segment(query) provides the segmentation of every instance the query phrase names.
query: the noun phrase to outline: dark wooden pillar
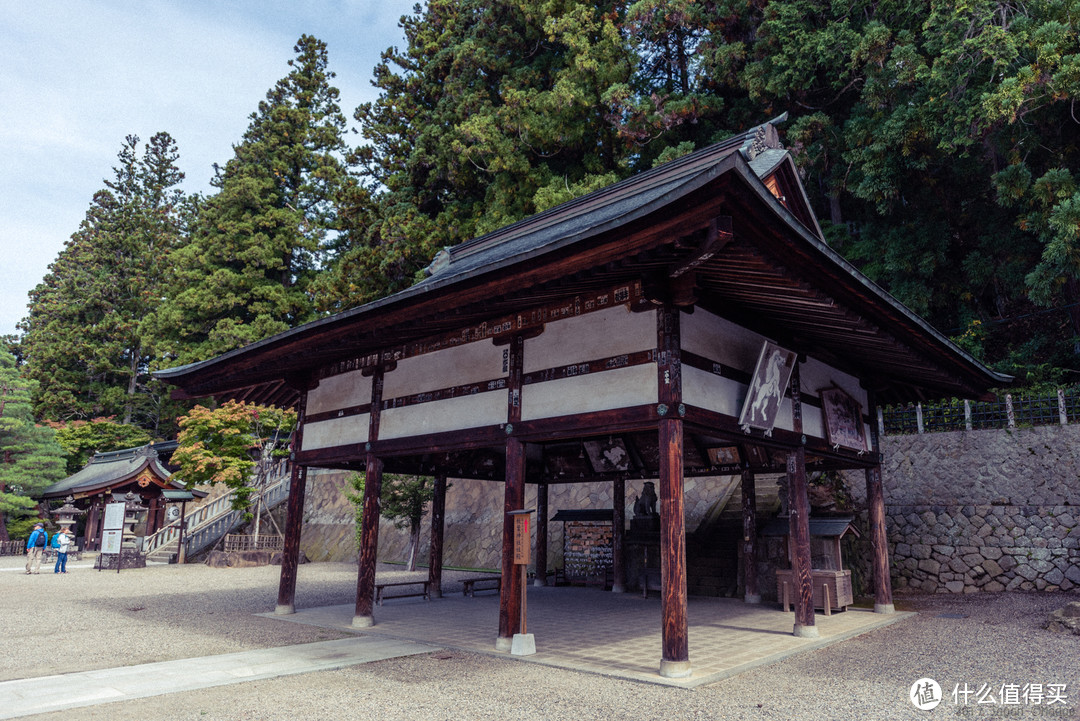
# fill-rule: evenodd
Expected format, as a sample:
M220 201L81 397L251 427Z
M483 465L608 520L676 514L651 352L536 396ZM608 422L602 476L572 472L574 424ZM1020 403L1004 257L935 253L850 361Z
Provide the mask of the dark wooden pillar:
M534 586L547 586L548 553L548 521L549 511L548 507L549 489L548 484L538 484L537 489L536 543Z
M683 483L683 432L682 421L677 419L662 419L659 423L660 464L659 483L659 498L661 529L661 546L662 640L663 652L660 670L662 676L675 678L689 676L691 672L688 650L688 628L685 529Z
M509 651L512 646L513 636L519 632L520 623L521 601L523 591L521 574L517 572L513 562L514 524L510 511L522 509L524 501L525 457L524 445L518 438L510 437L506 443L506 473L504 502L500 601L498 637L496 641L496 650Z
M378 539L380 519L380 507L383 461L369 451L366 457L365 480L361 528L361 544L359 555L356 602L352 627L365 628L375 624L373 616ZM381 363L372 369L372 391L368 438L370 443L378 439L381 414L383 381L385 369Z
M875 599L874 611L878 613L893 613L895 609L892 598L891 580L889 566L883 485L880 465L866 469L865 473L869 519Z
M365 628L374 625L373 613L378 540L380 517L380 503L383 463L381 459L369 453L367 457L362 519L361 542L355 611L351 626L359 628Z
M613 570L612 593L626 593L625 536L625 479L621 477L613 481L613 509L612 560Z
M793 632L796 636L812 638L819 635L815 624L809 529L809 504L805 463L805 446L801 446L788 452L787 473L789 500L789 550L792 567L795 601L795 620ZM791 378L790 391L794 432L802 434L802 414L799 365L796 361Z
M301 391L298 407L297 425L293 435L291 453L292 465L284 535L278 597L275 609L276 614L290 614L295 612L294 600L298 569L304 505L306 490L307 467L295 463L296 454L302 449L302 439L306 412L307 392L316 385L306 381L293 384L300 387Z
M429 591L431 596L435 598L442 598L441 584L442 578L443 552L443 543L445 520L446 473L440 472L435 475L431 511L431 523L429 565Z
M757 604L761 602L761 598L759 590L756 560L756 493L755 476L752 470L744 470L741 475L742 510L743 528L742 556L744 576L744 602L751 604Z
M682 416L680 310L669 302L657 310L658 370L658 424L660 465L659 472L659 491L662 616L662 657L659 671L662 676L673 678L688 677L691 673L688 649L688 623L683 471L683 425Z
M100 536L98 530L99 510L98 497L91 498L86 522L84 528L84 548L88 551L97 551L100 547Z

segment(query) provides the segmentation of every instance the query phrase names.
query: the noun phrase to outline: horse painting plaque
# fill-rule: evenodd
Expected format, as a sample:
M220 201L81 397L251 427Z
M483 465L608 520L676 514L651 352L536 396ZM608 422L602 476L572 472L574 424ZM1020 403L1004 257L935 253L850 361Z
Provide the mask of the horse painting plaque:
M796 361L796 354L767 341L763 345L739 419L740 426L745 430L755 428L771 433L779 414L779 410Z

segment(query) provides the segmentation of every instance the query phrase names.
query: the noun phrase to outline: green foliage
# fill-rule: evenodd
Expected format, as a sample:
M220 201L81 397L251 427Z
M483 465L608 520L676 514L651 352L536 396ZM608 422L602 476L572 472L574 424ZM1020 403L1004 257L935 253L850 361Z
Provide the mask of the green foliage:
M217 483L225 484L233 493L232 508L247 511L256 488L251 483L253 470L257 464L253 458L284 454L297 420L296 411L229 401L213 410L200 405L179 420L181 431L178 437L178 447L172 457L172 463L178 467L176 476L190 486Z
M329 71L326 45L305 34L294 48L298 57L289 61L292 71L271 89L256 111L234 155L217 177L220 192L201 203L190 240L171 254L168 299L145 323L166 363L172 365L201 360L254 342L316 317L309 289L322 255L327 234L337 226L336 198L347 174L341 159L345 121L337 104L339 91L329 84L335 74Z
M346 497L350 502L354 504L355 538L358 550L362 543L362 529L365 485L366 475L358 472L350 475L346 480L347 487L344 491Z
M429 478L420 476L385 474L382 480L380 499L380 515L393 522L396 528L410 530L410 545L408 563L408 570L414 571L422 521L434 493L434 485L429 483ZM358 549L362 541L363 504L365 484L365 473L354 473L347 478L346 498L355 505L356 537Z
M176 187L184 177L175 164L178 158L175 142L166 132L154 135L139 156L139 138L128 135L120 152L113 177L96 195L78 231L73 234L41 283L30 294L30 313L20 326L24 331L20 348L26 359L28 375L39 382L34 409L39 416L57 420L86 419L97 416L121 416L124 423L138 423L153 433L159 432L163 412L168 413L167 391L149 377L151 355L140 321L160 303L167 255L180 243L190 206Z
M0 350L0 540L7 540L10 522L12 532L20 532L19 519L37 516L33 497L43 489L64 478L63 451L56 442L53 429L34 424L32 412L32 397L36 383L19 373L13 356L5 350Z
M117 422L111 418L102 417L85 421L79 420L66 423L47 422L55 431L56 439L66 455L66 471L68 475L74 474L86 465L95 453L102 453L144 446L152 440L150 434L141 427Z

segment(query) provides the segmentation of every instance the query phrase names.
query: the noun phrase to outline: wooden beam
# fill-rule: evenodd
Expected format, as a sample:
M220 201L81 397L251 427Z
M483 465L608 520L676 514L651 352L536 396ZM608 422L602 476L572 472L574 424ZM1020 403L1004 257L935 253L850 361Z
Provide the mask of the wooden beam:
M684 443L681 414L682 396L681 373L680 310L671 304L664 304L657 313L658 380L659 485L659 504L661 531L662 658L659 671L660 675L671 678L684 678L691 674L688 647L688 625L683 465Z
M445 472L440 472L435 475L431 509L431 523L429 565L429 593L432 598L442 598L442 589L441 585L442 577L445 506L445 498L447 485Z
M307 467L296 462L297 452L302 448L303 432L306 410L307 392L303 391L300 395L297 424L292 441L293 446L290 454L292 465L286 517L278 595L275 613L284 615L295 612L295 593L303 518L303 510L306 491Z
M379 523L379 501L381 490L383 463L375 454L369 454L367 460L363 501L361 540L355 612L352 622L352 627L365 628L374 625L373 616Z
M613 480L613 517L612 560L613 570L612 593L626 593L625 534L625 478L621 476Z
M818 637L818 631L815 625L809 527L809 504L805 463L805 447L800 445L788 452L787 471L789 502L789 547L795 596L795 621L793 631L794 635L807 638ZM799 363L796 362L791 378L790 395L792 403L793 424L797 433L802 433L802 412L800 398L800 382Z
M710 221L706 229L704 240L693 255L688 260L684 261L669 271L669 278L675 279L705 263L724 248L733 239L732 224L731 216L720 216Z
M762 601L759 589L756 559L756 490L755 475L753 471L746 469L741 475L742 510L743 530L742 555L744 584L744 602L751 604L758 604Z
M537 485L536 549L534 586L547 586L548 555L549 507L549 486L545 482Z
M510 512L522 509L524 501L525 456L524 445L518 438L509 437L506 442L506 475L503 514L503 525L500 600L499 609L499 631L495 646L496 650L507 651L511 649L513 637L519 631L522 594L524 590L522 586L521 574L517 573L513 562L514 524Z

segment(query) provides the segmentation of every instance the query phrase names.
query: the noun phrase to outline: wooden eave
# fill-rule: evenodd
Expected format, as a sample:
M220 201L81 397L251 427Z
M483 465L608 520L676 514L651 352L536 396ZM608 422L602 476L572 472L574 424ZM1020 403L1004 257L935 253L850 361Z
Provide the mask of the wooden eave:
M309 324L205 362L157 373L157 377L180 387L173 397L194 399L211 395L288 406L298 398L298 391L319 367L482 323L488 319L627 282L663 283L673 269L693 259L702 231L718 217L732 217L733 240L692 272L699 306L857 376L884 404L950 396L985 398L989 388L1006 384L1012 379L991 372L875 285L826 245L801 218L772 195L738 152L728 152L670 184L671 189L622 217L592 226L585 222L576 234L499 255L500 243L518 243L557 222L559 208L505 230L454 249L461 270L433 278L385 299ZM592 206L633 201L601 191L574 202L572 212L587 219Z

